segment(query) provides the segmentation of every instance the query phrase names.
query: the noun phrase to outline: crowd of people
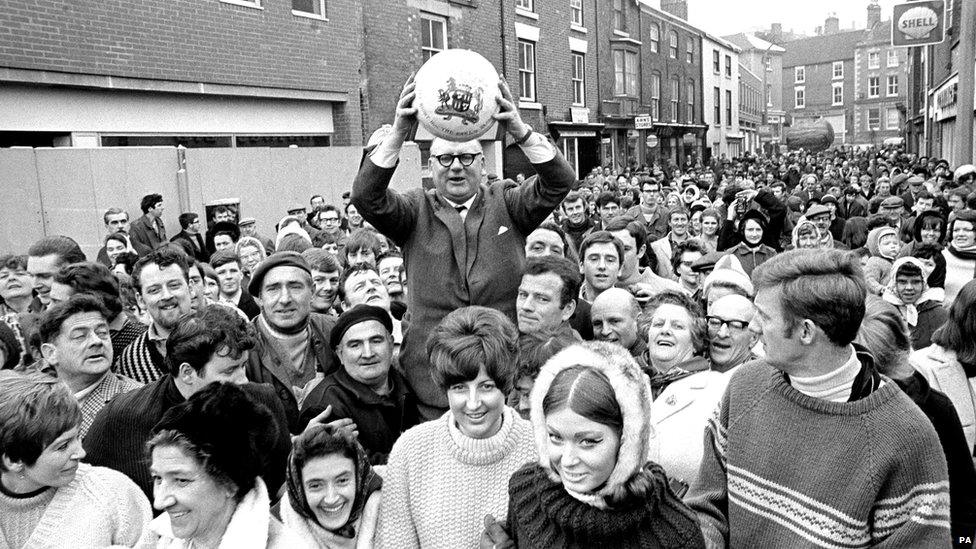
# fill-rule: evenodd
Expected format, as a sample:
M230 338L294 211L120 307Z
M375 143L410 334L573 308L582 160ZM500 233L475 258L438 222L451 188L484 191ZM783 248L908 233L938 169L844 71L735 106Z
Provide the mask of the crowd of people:
M552 143L523 122L503 81L496 118L535 171L514 181L489 177L481 143L433 140L430 150L431 185L400 193L388 188L403 144L416 124L413 81L406 82L392 124L373 138L341 207L312 195L309 206L292 208L267 234L229 207L216 208L204 230L199 213L179 214L180 233L167 237L162 195L147 194L135 222L121 207L106 210L104 245L91 262L71 236L48 236L0 257L0 547L312 548L771 547L970 547L976 527L976 169L885 147L716 158L710 165L601 167L579 179Z

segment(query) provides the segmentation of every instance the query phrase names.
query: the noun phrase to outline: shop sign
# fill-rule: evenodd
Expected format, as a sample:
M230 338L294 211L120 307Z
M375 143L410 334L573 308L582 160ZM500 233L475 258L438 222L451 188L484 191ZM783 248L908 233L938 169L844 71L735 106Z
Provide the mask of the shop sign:
M939 121L956 116L957 112L958 86L958 75L952 78L934 92L933 97L933 102L934 118Z
M937 44L943 42L945 31L945 0L928 0L926 1L915 1L893 6L891 45L907 47Z
M635 128L639 130L644 129L651 129L653 126L653 120L651 116L647 115L641 115L635 117Z
M648 148L656 148L659 144L659 140L657 136L650 134L646 139L645 143Z
M589 124L589 109L584 107L571 107L571 119L574 124Z

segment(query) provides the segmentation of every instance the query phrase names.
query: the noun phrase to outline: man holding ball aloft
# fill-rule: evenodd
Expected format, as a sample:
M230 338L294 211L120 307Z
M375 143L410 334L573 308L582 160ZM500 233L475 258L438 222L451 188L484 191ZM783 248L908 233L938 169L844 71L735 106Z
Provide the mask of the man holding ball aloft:
M351 200L367 221L402 248L410 285L407 304L411 316L399 360L418 399L424 419L434 419L448 410L445 394L434 384L425 350L425 339L442 318L455 309L470 305L490 306L515 319L515 299L523 268L525 238L561 203L576 178L574 170L547 139L523 122L508 86L503 77L482 78L463 69L475 63L452 63L437 75L422 67L417 80L411 75L400 94L391 132L365 157L355 181ZM388 188L403 144L418 122L419 103L439 94L439 104L437 122L441 127L424 126L436 135L459 136L477 114L468 112L452 117L451 112L474 106L495 108L477 98L494 99L498 109L492 116L531 162L537 174L520 184L507 179L486 184L486 164L480 140L452 141L439 137L431 141L429 162L434 189L427 191L420 186L402 194ZM444 54L478 56L474 61L485 61L474 53L449 50L431 58L428 65ZM483 91L497 80L498 94ZM433 87L437 93L424 95L423 90Z

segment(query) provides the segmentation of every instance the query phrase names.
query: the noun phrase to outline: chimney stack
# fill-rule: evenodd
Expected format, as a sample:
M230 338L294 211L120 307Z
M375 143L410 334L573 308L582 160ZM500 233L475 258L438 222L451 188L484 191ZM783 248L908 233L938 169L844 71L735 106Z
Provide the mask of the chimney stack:
M867 9L867 29L871 29L881 21L881 7L878 5L877 0L872 0Z
M839 21L838 17L834 14L830 14L825 20L823 32L824 35L830 35L835 34L839 32Z
M671 14L683 20L688 20L688 0L661 0L661 10Z

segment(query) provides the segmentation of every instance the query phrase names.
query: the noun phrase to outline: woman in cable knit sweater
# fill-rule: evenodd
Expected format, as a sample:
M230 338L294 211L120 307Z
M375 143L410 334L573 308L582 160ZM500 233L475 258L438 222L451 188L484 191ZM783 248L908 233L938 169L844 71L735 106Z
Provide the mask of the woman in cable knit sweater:
M690 548L705 547L696 517L672 490L662 467L647 460L652 429L649 423L652 397L649 382L629 353L613 343L593 342L574 345L560 352L546 363L537 379L531 395L531 416L539 459L524 466L510 478L508 526L516 547L547 547Z
M500 312L483 307L467 307L448 314L431 334L427 344L434 380L447 395L450 410L440 418L414 427L402 435L391 451L385 473L379 523L379 547L405 549L418 547L460 549L478 547L486 516L504 517L508 511L506 488L509 477L523 464L536 459L531 425L505 404L506 394L512 389L517 350L517 332L511 321Z
M0 549L55 547L85 548L134 545L151 516L149 503L136 485L122 474L112 470L79 463L85 455L79 436L81 413L78 403L68 388L55 379L35 373L29 374L6 371L0 373L0 517Z

